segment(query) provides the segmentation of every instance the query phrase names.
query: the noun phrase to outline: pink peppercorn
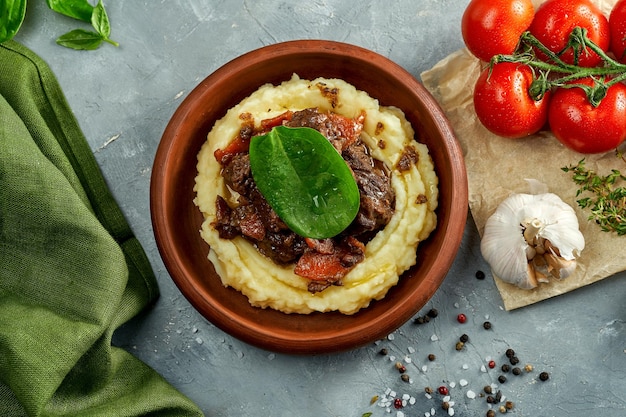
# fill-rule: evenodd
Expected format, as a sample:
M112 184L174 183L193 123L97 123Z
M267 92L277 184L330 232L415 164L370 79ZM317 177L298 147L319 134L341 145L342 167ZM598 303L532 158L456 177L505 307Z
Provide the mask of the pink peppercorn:
M495 369L496 364L494 360L490 360L488 363L489 368L493 369L494 367Z
M440 386L438 389L439 394L444 395L448 395L449 392L447 387L445 386Z
M403 407L403 404L402 399L398 398L395 398L394 403L394 407L397 409L399 409Z
M457 315L457 321L460 323L465 323L467 319L466 315L462 313L461 313Z

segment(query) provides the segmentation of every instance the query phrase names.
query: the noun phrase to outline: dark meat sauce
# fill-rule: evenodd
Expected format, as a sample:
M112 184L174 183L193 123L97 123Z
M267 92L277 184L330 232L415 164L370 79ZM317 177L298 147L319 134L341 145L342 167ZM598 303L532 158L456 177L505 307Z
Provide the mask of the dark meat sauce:
M214 154L222 166L222 175L227 186L239 194L238 206L232 207L219 195L216 202L217 213L216 220L212 225L219 233L220 238L229 239L241 236L253 243L259 252L281 265L295 264L294 273L309 279L308 290L313 293L321 291L332 285L342 285L342 279L353 267L364 259L365 244L390 221L395 209L395 193L391 185L391 171L383 162L372 157L368 148L360 139L364 116L352 119L332 113L321 113L315 107L293 112L289 111L275 118L263 121L260 128L255 129L252 117L247 114L241 115L242 127L238 136L225 150L219 150ZM291 231L272 209L259 191L252 177L248 152L246 147L252 137L265 133L280 124L291 127L308 127L316 129L326 137L341 154L353 173L360 192L360 209L355 219L347 229L336 237L321 240L302 237ZM406 152L401 158L403 168L417 160L415 150Z

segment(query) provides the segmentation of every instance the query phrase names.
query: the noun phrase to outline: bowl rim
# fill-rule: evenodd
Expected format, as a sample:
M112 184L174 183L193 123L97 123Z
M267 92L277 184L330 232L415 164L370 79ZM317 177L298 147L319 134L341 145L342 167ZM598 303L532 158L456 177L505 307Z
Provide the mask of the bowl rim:
M436 233L445 233L444 243L448 249L438 261L438 270L434 271L430 281L434 293L444 280L458 252L466 223L468 194L467 175L461 149L450 123L434 98L410 73L389 59L370 50L348 43L326 40L303 39L276 43L249 51L229 61L210 74L195 87L176 109L166 127L157 148L152 169L150 187L150 205L153 230L158 250L169 275L183 295L202 316L225 332L249 344L275 352L299 354L331 353L350 350L382 338L394 331L416 314L423 305L413 306L408 303L393 303L379 316L368 322L360 323L354 319L354 325L337 333L313 336L289 329L265 329L256 325L255 314L262 314L266 310L250 306L257 311L251 315L235 314L231 311L225 311L218 301L201 286L189 279L190 269L178 262L177 248L168 237L174 231L170 219L163 215L164 207L168 205L167 195L161 191L169 186L171 179L161 174L166 167L180 162L169 157L169 152L176 143L184 139L179 134L179 126L187 117L198 112L197 101L207 90L234 71L272 59L278 59L294 53L303 54L327 54L340 59L347 54L366 60L373 65L381 67L393 77L410 86L426 105L441 131L449 155L455 168L452 179L455 191L449 208L449 216L458 220L444 226L438 224ZM334 313L312 313L330 315Z

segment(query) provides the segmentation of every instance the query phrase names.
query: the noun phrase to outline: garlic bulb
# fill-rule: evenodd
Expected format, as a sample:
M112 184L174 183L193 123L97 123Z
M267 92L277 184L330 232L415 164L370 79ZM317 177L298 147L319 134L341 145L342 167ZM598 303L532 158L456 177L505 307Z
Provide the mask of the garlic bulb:
M557 195L549 193L539 194L513 194L503 201L486 223L481 243L481 253L492 269L493 274L505 281L524 289L536 288L542 282L549 282L548 277L563 279L572 274L576 267L576 258L585 247L585 240L579 229L578 219L572 207L562 201Z

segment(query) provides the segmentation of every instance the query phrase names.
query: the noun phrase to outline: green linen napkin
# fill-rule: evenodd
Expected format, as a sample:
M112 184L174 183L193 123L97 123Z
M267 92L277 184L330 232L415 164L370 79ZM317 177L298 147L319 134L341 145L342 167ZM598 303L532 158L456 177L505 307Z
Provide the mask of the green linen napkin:
M9 41L0 45L0 416L177 416L203 416L198 408L152 369L123 349L110 346L114 330L138 313L158 297L158 287L149 262L108 189L90 149L51 70L36 54L17 42Z

